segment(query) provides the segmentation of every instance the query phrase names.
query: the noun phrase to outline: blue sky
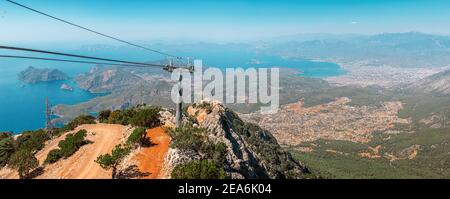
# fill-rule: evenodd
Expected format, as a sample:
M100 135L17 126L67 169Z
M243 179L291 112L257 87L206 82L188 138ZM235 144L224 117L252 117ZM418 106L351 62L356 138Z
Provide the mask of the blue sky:
M125 39L132 40L175 39L183 38L188 39L222 41L237 41L261 39L285 35L304 33L326 33L341 34L345 33L372 34L387 32L404 32L413 31L442 34L450 34L450 1L442 0L314 0L256 0L198 1L141 0L16 0L19 2L60 17ZM0 0L0 41L103 41L99 37L33 13L4 1Z

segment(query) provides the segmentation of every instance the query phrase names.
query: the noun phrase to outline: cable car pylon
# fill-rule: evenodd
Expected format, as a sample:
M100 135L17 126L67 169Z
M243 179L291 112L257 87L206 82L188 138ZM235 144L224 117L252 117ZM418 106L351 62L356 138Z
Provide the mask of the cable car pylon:
M182 84L183 78L183 74L180 70L180 75L178 81L179 88L178 89L178 93L176 105L176 112L174 121L176 128L181 127L183 116L182 117L183 103L182 101L183 97L183 91ZM171 73L172 73L177 69L183 69L188 70L192 75L195 71L195 69L190 57L187 57L187 62L186 66L184 66L178 67L174 65L173 59L174 58L170 57L168 63L163 69ZM177 59L179 59L178 56Z

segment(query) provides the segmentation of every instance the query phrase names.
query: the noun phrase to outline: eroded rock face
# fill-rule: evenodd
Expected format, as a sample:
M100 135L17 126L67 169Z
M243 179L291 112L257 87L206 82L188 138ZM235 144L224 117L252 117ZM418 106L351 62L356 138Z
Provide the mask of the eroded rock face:
M171 178L171 174L174 168L178 165L186 163L191 161L200 159L200 157L195 153L191 153L183 152L177 149L170 148L165 158L164 165L162 169L162 175L164 179L169 179Z
M275 139L270 132L263 130L259 126L243 122L236 114L217 102L203 102L188 107L187 111L188 115L197 119L199 127L207 129L209 141L216 143L222 142L227 146L227 150L225 170L234 178L238 179L241 178L255 179L264 178L301 178L305 173L309 173L306 167L295 161L290 154L282 150ZM171 150L165 161L170 168L174 168L176 165L184 163L197 158L187 154L183 154L179 151Z

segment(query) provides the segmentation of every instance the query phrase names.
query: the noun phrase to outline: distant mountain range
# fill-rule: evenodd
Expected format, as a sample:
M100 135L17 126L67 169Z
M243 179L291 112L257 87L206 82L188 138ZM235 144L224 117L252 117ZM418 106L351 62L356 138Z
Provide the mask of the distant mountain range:
M448 66L450 62L450 37L412 32L406 33L389 33L366 36L357 35L333 36L328 37L322 36L317 39L307 40L295 39L295 37L290 37L272 42L266 44L264 52L269 53L275 53L282 56L309 59L337 60L343 62L365 61L373 65L388 65L396 67L439 67Z
M238 52L242 53L255 52L262 54L275 55L294 58L318 60L324 60L333 62L352 62L359 61L366 62L372 66L385 65L396 67L437 67L448 66L450 62L450 36L429 34L414 32L408 32L404 33L387 33L371 35L345 34L301 34L284 36L260 41L243 43L243 42L216 43L193 41L171 42L143 42L147 46L158 49L164 49L165 52L171 52L176 54L198 56L197 58L205 58L205 52L212 53L217 53ZM127 52L136 50L125 46L121 47L105 45L93 45L91 46L85 46L81 49L88 49L120 51L126 51Z

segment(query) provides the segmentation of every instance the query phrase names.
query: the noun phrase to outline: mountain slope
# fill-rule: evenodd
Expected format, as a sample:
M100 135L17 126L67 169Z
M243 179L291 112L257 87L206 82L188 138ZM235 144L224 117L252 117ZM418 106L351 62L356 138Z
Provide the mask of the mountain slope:
M423 91L430 92L447 95L450 94L450 70L448 70L428 77L410 86L410 88Z
M160 112L159 123L164 125L148 130L147 135L151 139L152 145L133 148L131 152L119 165L117 178L176 178L189 179L188 175L195 179L211 179L222 178L218 176L210 175L211 169L218 171L224 178L245 179L266 179L303 178L313 177L304 165L294 160L289 153L283 150L271 133L254 124L247 123L240 119L237 114L216 101L211 103L203 102L199 104L194 104L187 109L183 127L188 130L174 137L173 132L181 128L173 128L173 114L165 109ZM71 156L51 164L43 164L50 151L57 148L61 140L74 131L69 132L46 142L44 147L37 152L36 156L42 166L34 171L37 179L111 179L111 171L103 170L95 161L98 156L108 153L118 144L125 144L134 128L127 126L115 124L105 124L101 123L78 126L75 131L83 129L87 131L87 144L82 146ZM177 166L208 162L208 168L181 170L181 175L175 176L173 171L180 171ZM0 170L0 178L17 178L17 172L5 167ZM197 132L202 132L201 136L190 136ZM183 143L186 148L180 147L177 143ZM129 110L128 114L134 114ZM207 172L208 175L200 175Z
M226 146L226 160L224 164L225 170L233 178L260 179L271 178L275 179L284 178L305 178L309 173L308 169L303 165L295 161L290 154L282 149L270 132L263 129L256 125L244 122L233 112L219 103L215 102L210 103L204 102L200 104L195 104L187 108L188 117L193 118L197 121L198 126L207 130L208 138L212 143L224 143ZM177 149L170 149L167 159L167 164L169 168L169 173L175 166L194 160L195 156L185 154Z
M87 73L77 76L76 81L80 87L85 90L89 91L93 93L109 93L114 91L118 91L126 89L132 86L142 84L143 80L139 77L125 70L121 70L113 68L96 67Z

